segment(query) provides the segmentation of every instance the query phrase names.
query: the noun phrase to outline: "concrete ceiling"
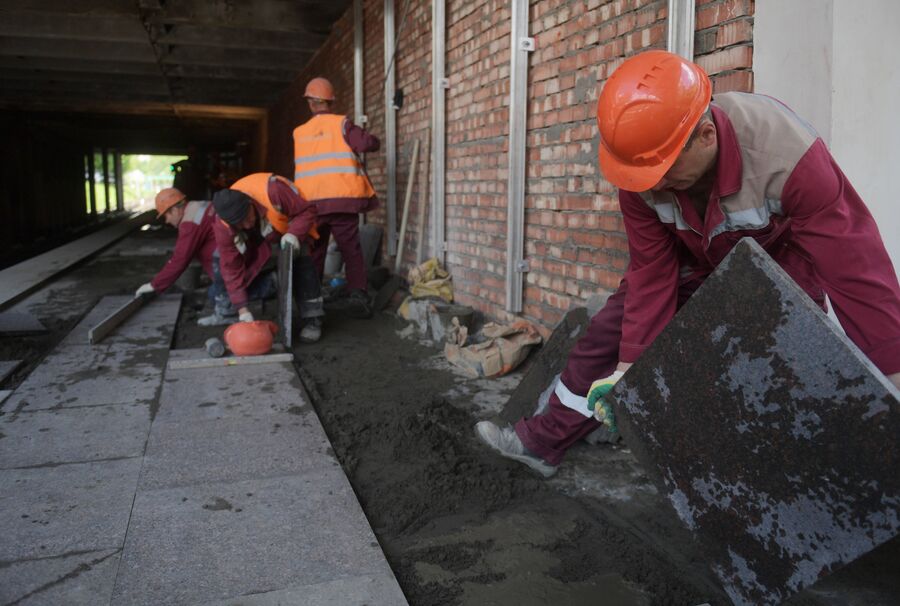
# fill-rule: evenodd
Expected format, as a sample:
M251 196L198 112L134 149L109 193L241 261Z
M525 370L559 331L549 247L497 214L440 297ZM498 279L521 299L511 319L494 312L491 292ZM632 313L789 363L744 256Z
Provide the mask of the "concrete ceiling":
M0 108L50 111L133 112L139 107L161 108L194 106L266 107L275 101L323 42L335 20L347 9L351 0L0 0Z

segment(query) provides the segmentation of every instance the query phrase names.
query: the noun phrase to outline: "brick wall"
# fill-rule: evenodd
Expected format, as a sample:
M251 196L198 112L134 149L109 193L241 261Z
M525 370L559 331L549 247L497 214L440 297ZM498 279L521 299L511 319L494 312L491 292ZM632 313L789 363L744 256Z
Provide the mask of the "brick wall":
M530 4L530 30L537 47L530 57L528 91L525 253L530 265L525 281L523 317L535 322L546 335L568 309L598 291L615 289L627 264L627 245L614 189L599 175L596 163L598 141L595 119L598 86L628 56L649 48L666 48L666 0L533 0ZM447 265L453 276L456 299L481 311L491 319L509 320L504 308L505 291L510 9L506 0L450 0L447 4L446 75L451 84L446 97L446 205ZM398 151L398 231L413 142L417 137L424 146L431 115L431 2L412 0L402 28L394 67L397 85L405 94L405 105L397 113ZM695 59L712 76L715 92L752 89L752 0L697 0ZM270 157L279 172L292 170L290 130L308 117L301 96L306 80L318 74L329 76L338 88L338 108L352 115L352 9L337 24L325 45L270 114ZM365 108L371 132L384 136L382 1L365 1ZM422 178L418 177L412 198L403 267L414 263L416 245L423 232L418 220ZM369 174L383 199L385 190L384 155L379 152L368 157ZM383 209L369 215L369 220L383 225L387 217ZM396 28L400 27L404 0L395 0Z

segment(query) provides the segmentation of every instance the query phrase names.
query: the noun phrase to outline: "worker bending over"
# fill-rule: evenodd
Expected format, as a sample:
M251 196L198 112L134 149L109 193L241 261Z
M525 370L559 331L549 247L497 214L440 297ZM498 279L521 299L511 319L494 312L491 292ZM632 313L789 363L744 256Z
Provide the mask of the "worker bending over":
M290 246L295 256L292 290L300 311L301 321L300 341L313 343L321 337L323 305L320 289L320 282L308 252L310 240L317 237L315 229L316 214L315 207L300 196L291 182L284 178L270 173L255 173L240 179L228 189L217 191L212 200L219 219L213 226L219 253L218 269L215 278L223 283L229 300L221 301L223 308L227 302L236 309L240 321L253 321L253 316L248 306L249 300L273 296L276 290L274 273L263 271L266 262L272 257L271 245L279 242L282 249Z
M214 232L215 210L209 201L188 201L186 197L178 188L167 188L160 191L155 198L155 205L158 213L157 218L163 217L166 223L177 229L178 233L174 251L164 266L151 281L140 286L137 290L135 296L139 296L146 293L160 293L169 288L185 270L193 259L198 260L206 274L213 278L213 264L216 247ZM217 292L215 282L207 292L210 302L214 305ZM202 317L198 322L204 322Z
M477 437L502 455L524 463L547 477L553 474L569 447L605 422L614 431L612 411L602 397L660 333L678 310L743 236L753 237L811 298L824 309L826 293L847 335L894 384L900 386L900 286L871 214L812 127L777 100L753 93L722 93L712 99L709 77L697 65L665 51L648 51L626 60L609 78L600 94L597 111L600 135L599 164L605 178L619 188L619 201L628 240L630 262L618 289L592 319L587 332L574 346L544 414L518 421L514 428L501 428L487 421L476 424Z
M371 317L371 308L367 291L368 277L360 242L358 213L366 213L378 207L378 200L359 155L379 150L380 141L342 115L332 113L332 105L335 98L332 84L324 78L315 78L306 85L305 94L313 118L294 129L295 171L294 182L303 198L315 203L317 210L317 228L321 238L312 245L312 253L320 278L324 272L329 235L333 235L344 261L351 305L347 312L357 317Z

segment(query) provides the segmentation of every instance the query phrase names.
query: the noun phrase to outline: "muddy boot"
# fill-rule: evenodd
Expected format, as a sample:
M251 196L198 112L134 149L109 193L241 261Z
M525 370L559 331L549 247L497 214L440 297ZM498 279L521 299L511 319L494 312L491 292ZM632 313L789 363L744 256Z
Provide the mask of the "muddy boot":
M347 315L354 318L370 318L372 315L372 309L368 294L361 290L353 290L348 298Z
M549 464L526 448L511 427L501 428L489 421L481 421L475 425L476 436L484 443L501 455L524 464L545 477L550 477L556 473L557 467Z
M314 343L320 340L322 331L322 317L316 317L308 320L300 330L299 337L300 342L305 343Z

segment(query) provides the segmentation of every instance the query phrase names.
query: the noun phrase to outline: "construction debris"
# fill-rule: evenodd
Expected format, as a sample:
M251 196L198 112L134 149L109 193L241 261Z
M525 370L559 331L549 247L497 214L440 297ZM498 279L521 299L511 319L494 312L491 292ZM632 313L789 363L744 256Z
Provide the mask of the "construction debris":
M488 322L484 327L482 333L486 340L466 346L468 338L468 329L460 324L458 318L454 317L444 349L447 360L472 378L502 376L514 369L527 357L533 346L539 344L542 339L533 326L522 320L507 326Z

